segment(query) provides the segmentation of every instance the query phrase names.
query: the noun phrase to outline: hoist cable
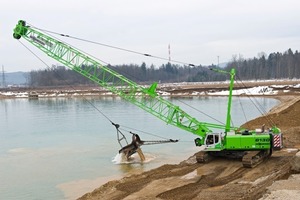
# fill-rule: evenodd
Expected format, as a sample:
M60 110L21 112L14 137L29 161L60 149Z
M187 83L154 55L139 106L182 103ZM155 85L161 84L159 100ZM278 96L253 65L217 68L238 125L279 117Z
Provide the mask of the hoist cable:
M85 97L83 95L83 99L87 102L101 114L110 122L114 125L113 121L99 109L90 101ZM19 40L18 41L29 51L39 60L50 69L50 66L45 62L36 54L24 44ZM75 89L75 88L65 80L62 78L60 74L55 71L54 71L56 75L60 77L65 83L67 85L73 89L74 91Z
M55 34L60 36L69 38L81 41L98 45L103 46L114 49L131 53L154 58L167 61L172 63L176 63L185 65L194 67L197 65L190 63L184 62L176 60L172 60L168 58L165 58L160 56L152 55L148 53L144 53L137 51L124 48L115 46L102 43L81 38L69 35L70 34L64 34L52 31L39 28L36 27L31 25L34 28L44 32Z
M170 139L159 135L158 135L143 131L133 128L123 125L121 126L125 128L121 128L119 129L129 132L131 132L127 129L131 129L145 134L157 137L163 139Z
M240 76L236 75L242 85L245 89L242 89L247 91L249 91L247 92L251 95L249 96L248 97L254 105L258 111L259 111L261 115L265 115L266 113L265 109L264 109L256 99L251 92L244 83L239 77Z
M65 37L81 41L94 44L103 46L115 49L132 53L137 54L144 56L151 57L158 59L169 61L174 63L185 64L183 65L193 66L197 66L194 64L188 63L180 61L172 60L167 59L169 58L164 58L162 57L136 51L124 48L106 44L98 42L85 39L69 35L70 34L64 34L48 30L39 28L29 24L30 25L36 29L37 29L44 32L50 33L64 37ZM179 100L182 103L192 108L206 116L212 119L221 124L225 125L224 123L209 115L183 102ZM101 61L107 64L110 64L107 62Z
M87 102L103 116L117 129L117 132L120 132L119 129L122 129L119 124L114 123L110 118L99 109L90 101L84 96L83 95L83 99ZM29 48L19 40L18 40L23 47L24 47L31 53L39 60L49 69L50 69L50 66L44 61L36 54ZM165 138L157 135L155 134L148 133L134 128L129 128L131 127L123 126L125 127L134 130L150 135L165 139L169 139L170 138ZM67 85L74 90L76 89L69 83L61 77L61 75L54 70L55 74L61 78L65 83ZM121 135L125 137L123 133L121 132ZM125 139L128 144L126 137Z
M210 118L223 125L226 125L224 123L215 118L211 116L196 108L192 106L187 103L184 103L186 102L179 100L181 99L177 99L178 101L191 108L197 111Z
M52 31L44 29L38 28L30 24L28 24L38 30L49 33L73 39L78 40L85 42L103 46L119 50L137 54L141 55L155 58L159 59L166 60L170 61L169 59L158 56L152 55L147 53L143 53L136 51L128 49L110 45L102 43L89 40L73 36ZM182 103L190 107L208 117L214 120L223 125L225 125L224 123L196 108L184 102L179 100ZM178 63L190 66L196 66L193 64L191 64L184 62L173 60L171 61L173 62ZM95 58L95 57L84 52L85 53L90 56L94 58ZM100 61L107 64L109 64L108 63L104 61ZM53 37L60 41L62 40L60 40L55 37ZM101 60L97 58L96 58L96 59ZM69 44L68 44L68 45L72 46ZM113 122L112 124L114 125ZM155 136L157 136L156 134Z
M94 56L95 55L92 55L82 50L79 50L83 53L89 56L90 57L95 59L103 63L104 64L106 64L106 67L111 69L112 68L114 67L114 69L112 69L118 72L119 70L114 66L109 64L109 62L107 62ZM50 33L55 34L54 32L48 31L47 34L59 41L70 46L71 47L75 49L77 49L77 48L70 44L50 34ZM122 75L126 75L127 77L136 78L134 79L138 80L138 78L130 74L123 70L120 71L122 71ZM42 32L47 32L42 29L38 29ZM39 28L34 27L37 29Z
M251 90L248 90L246 85L244 83L239 77L237 74L237 77L245 89L244 90L248 91L250 93L250 97L248 94L247 96L252 103L264 118L266 118L266 119L270 125L274 125L274 123L271 118L270 119L267 115L267 113L265 109L258 101L250 91Z
M248 121L245 111L243 105L241 101L241 99L239 96L238 99L242 110L243 116L244 114L245 121Z

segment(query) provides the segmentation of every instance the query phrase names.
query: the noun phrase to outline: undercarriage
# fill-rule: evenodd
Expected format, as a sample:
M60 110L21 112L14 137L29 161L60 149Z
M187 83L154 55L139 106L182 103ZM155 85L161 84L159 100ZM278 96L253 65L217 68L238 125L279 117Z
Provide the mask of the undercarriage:
M196 159L198 163L206 163L210 161L215 157L223 157L231 159L241 159L243 166L247 168L252 168L256 166L262 162L266 159L271 156L272 152L270 150L250 151L230 151L224 150L222 151L201 151L195 154L196 155Z

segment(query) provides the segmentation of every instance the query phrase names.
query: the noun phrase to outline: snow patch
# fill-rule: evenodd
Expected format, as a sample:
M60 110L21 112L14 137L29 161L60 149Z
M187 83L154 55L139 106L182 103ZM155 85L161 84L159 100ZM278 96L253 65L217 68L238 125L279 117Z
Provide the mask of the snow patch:
M232 93L232 94L237 96L238 95L273 95L278 93L278 92L273 90L273 88L266 86L259 86L255 87L246 89L233 90ZM228 95L229 91L227 89L226 91L214 92L210 92L207 94L212 95Z

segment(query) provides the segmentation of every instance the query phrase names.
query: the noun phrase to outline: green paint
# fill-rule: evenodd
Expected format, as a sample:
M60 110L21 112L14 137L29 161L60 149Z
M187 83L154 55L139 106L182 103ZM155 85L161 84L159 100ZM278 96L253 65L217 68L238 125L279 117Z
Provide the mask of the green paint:
M237 131L238 128L230 126L231 118L231 109L232 95L235 73L235 68L229 72L217 69L211 70L221 73L225 73L230 75L230 80L228 104L226 122L226 126L222 125L209 123L201 122L191 116L185 112L179 107L164 99L156 93L157 83L153 83L149 88L145 88L132 81L120 74L103 65L95 59L74 48L40 32L26 25L25 21L20 20L14 29L13 38L18 39L23 38L42 51L49 56L73 70L86 77L99 85L155 116L167 123L197 135L200 137L195 142L197 146L206 145L208 151L233 150L241 151L242 150L250 150L271 149L270 134L281 134L281 130L274 126L269 133L265 133L257 134L253 131L246 135L244 135ZM205 144L207 136L212 133L211 128L220 129L224 131L223 135L219 134L219 140L212 145Z

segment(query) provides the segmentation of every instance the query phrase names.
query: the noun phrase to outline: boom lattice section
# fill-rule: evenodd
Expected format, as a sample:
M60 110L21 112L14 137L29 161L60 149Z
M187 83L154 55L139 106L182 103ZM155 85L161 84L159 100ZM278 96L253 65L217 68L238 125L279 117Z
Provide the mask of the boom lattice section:
M14 37L17 39L23 38L38 48L46 54L73 70L77 72L115 94L132 103L159 118L167 123L173 125L202 137L207 133L212 131L208 127L224 129L224 126L215 124L200 122L186 113L177 106L159 96L155 91L157 83L154 83L150 88L146 88L139 85L113 70L103 65L98 61L85 54L73 47L51 37L31 27L26 25L25 21L19 21L19 22L14 30Z

